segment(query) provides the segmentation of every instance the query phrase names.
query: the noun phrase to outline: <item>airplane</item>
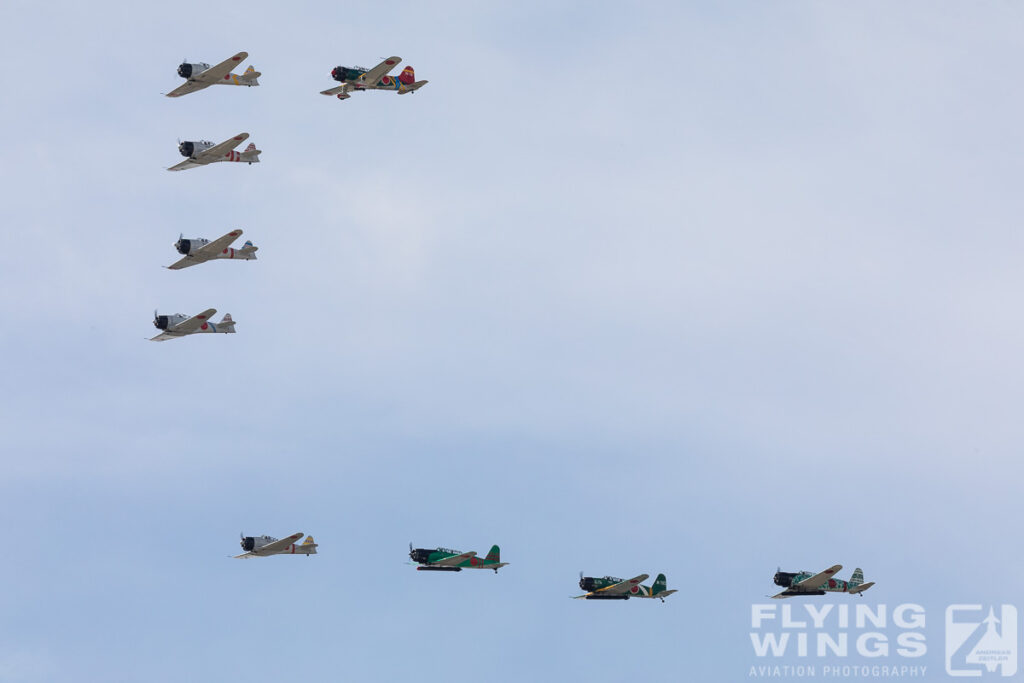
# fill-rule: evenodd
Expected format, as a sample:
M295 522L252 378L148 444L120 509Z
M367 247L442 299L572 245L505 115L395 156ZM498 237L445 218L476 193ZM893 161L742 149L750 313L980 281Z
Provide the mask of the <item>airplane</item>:
M154 310L154 326L163 331L149 341L163 341L197 333L235 333L234 322L230 314L225 314L222 320L217 323L210 322L210 318L216 313L216 309L210 308L193 317L188 317L182 314L166 315L160 315Z
M217 162L245 162L251 164L260 162L258 155L262 152L252 143L241 153L234 151L235 147L248 138L249 134L243 132L236 136L216 145L207 140L179 142L179 151L186 160L166 170L173 171L178 171Z
M335 95L341 100L349 98L350 91L361 91L374 89L389 90L395 90L401 95L416 91L429 82L426 80L416 81L413 67L407 66L397 78L387 75L402 59L394 56L386 59L376 66L370 69L359 67L348 67L338 66L332 70L331 75L333 79L344 84L321 92L325 96Z
M832 578L843 567L837 564L817 574L804 571L795 573L783 572L779 569L774 576L774 584L787 589L771 597L776 600L801 595L823 595L827 592L846 592L852 594L860 594L873 586L874 582L864 583L864 576L861 568L855 568L849 581Z
M201 238L185 239L182 233L173 247L185 257L166 268L175 270L182 269L216 259L227 259L256 260L255 252L259 249L250 241L246 241L241 249L237 250L228 246L244 233L240 228L232 231L225 235L212 241Z
M420 548L414 550L410 542L410 558L415 562L424 566L418 566L416 570L429 571L450 571L457 572L465 568L493 569L496 574L499 569L509 564L500 561L500 547L494 544L485 559L479 559L475 551L463 553L459 551L444 548L428 549Z
M269 536L247 537L241 534L241 546L245 553L234 556L234 559L247 559L253 557L259 557L283 554L303 554L307 556L317 553L317 545L312 536L307 536L302 544L294 545L304 534L300 532L279 540Z
M575 599L600 600L627 600L631 598L656 598L664 602L665 598L677 592L677 590L666 590L666 578L664 574L659 574L652 587L645 586L641 583L648 578L649 574L643 574L628 580L607 576L598 578L590 577L584 577L581 571L579 585L582 590L587 591L584 595L574 596Z
M243 51L212 67L208 64L202 63L191 64L184 60L177 70L178 75L186 79L186 82L165 95L169 97L179 97L208 87L215 84L222 84L253 87L259 85L257 78L262 74L250 66L241 76L231 73L232 68L239 64L248 57L248 53Z

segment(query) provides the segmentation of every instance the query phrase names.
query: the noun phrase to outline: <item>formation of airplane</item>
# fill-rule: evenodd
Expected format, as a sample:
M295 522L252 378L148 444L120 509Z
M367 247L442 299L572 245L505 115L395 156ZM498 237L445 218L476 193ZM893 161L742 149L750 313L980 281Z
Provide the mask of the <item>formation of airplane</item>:
M400 57L394 56L386 59L372 68L338 66L332 70L331 75L333 79L343 84L320 92L324 95L335 95L338 99L343 100L350 97L349 92L371 90L392 90L401 95L414 92L426 84L428 80L416 81L413 67L406 66L397 78L388 75L401 61Z
M185 60L178 68L176 73L187 81L166 95L168 97L178 97L207 88L212 85L219 84L253 87L259 85L257 78L262 75L251 66L240 76L230 72L248 57L248 53L242 51L212 67L208 64L202 63L189 63Z
M648 578L649 574L643 574L628 580L607 576L598 578L592 577L584 577L581 571L579 585L586 593L575 597L575 599L598 600L627 600L631 598L645 598L660 599L663 603L665 598L677 592L677 590L667 590L665 574L659 574L652 586L645 586L641 583Z
M197 315L189 317L182 314L160 315L155 311L153 325L163 331L149 341L163 341L200 333L235 333L234 322L230 314L225 314L221 321L215 324L209 319L216 313L216 309L210 308Z
M834 578L835 574L843 568L838 564L814 575L809 572L782 572L780 568L774 576L774 583L786 589L771 598L780 599L804 595L823 595L827 592L844 592L852 594L861 594L874 585L874 582L865 583L863 572L859 567L854 570L850 580L846 581Z
M244 233L241 229L236 229L212 241L201 238L185 239L182 233L174 246L178 253L185 256L167 268L173 270L182 269L217 259L255 260L258 247L254 246L251 241L246 241L240 250L228 246Z
M253 557L261 557L273 555L292 554L300 554L308 556L317 553L317 545L312 536L307 536L301 545L296 543L304 534L300 532L279 540L269 536L248 537L241 533L241 548L247 552L234 556L234 559L247 559Z
M414 549L410 542L410 558L419 565L416 570L429 571L448 571L457 572L463 569L493 569L496 574L499 569L509 564L500 561L500 549L498 545L493 546L485 558L480 559L475 551L465 552L443 548L428 549L422 548Z
M242 162L250 164L259 162L259 154L263 151L257 149L252 142L242 153L233 150L250 136L244 132L216 145L206 140L179 142L179 151L186 160L166 169L170 171L179 171L218 162Z
M415 92L429 81L416 79L414 69L407 65L396 78L388 74L403 60L395 55L370 68L338 66L331 71L331 77L341 85L320 92L341 100L348 99L352 92L371 90L391 90L401 95ZM231 72L249 57L244 50L215 65L183 61L176 71L186 81L165 96L175 98L216 85L258 86L260 73L251 65L241 75ZM803 595L823 595L827 592L843 592L860 595L875 584L865 583L862 570L856 567L849 581L833 578L842 565L835 565L820 573L776 571L774 583L786 589L771 597L779 599ZM668 589L665 575L659 573L651 586L642 585L649 575L643 574L627 580L609 576L585 577L581 571L579 585L584 594L573 597L586 600L626 600L633 598L665 599L678 591ZM217 259L255 260L258 247L247 241L237 250L230 246L244 233L239 228L211 241L203 238L185 238L182 232L174 246L182 258L169 266L170 270L179 270ZM443 548L414 548L410 542L409 556L419 571L439 571L458 572L464 569L490 569L496 572L509 564L500 560L500 548L495 544L483 559L475 551L465 552ZM250 136L245 132L218 144L203 140L179 142L179 153L187 159L167 169L179 171L219 162L258 163L261 152L252 142L241 153L234 150ZM211 308L195 316L154 314L154 324L161 332L151 341L162 341L199 333L235 333L235 323L228 313L217 324L210 320L217 310ZM233 557L240 559L286 554L317 555L317 545L310 535L301 543L297 543L304 535L300 532L279 540L269 536L241 536L242 554Z

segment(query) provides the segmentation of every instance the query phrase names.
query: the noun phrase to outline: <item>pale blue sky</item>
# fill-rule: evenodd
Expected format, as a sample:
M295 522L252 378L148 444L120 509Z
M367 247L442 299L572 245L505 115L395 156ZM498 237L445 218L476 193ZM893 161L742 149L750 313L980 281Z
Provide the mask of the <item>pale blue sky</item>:
M751 603L764 602L776 567L817 570L838 562L878 582L863 603L920 603L929 609L927 666L942 671L942 611L949 602L1022 603L1019 527L1024 385L1022 292L1020 39L1024 8L1010 3L621 3L161 4L5 2L0 9L3 248L0 252L0 351L7 360L0 410L0 513L9 542L0 570L0 681L362 680L748 681ZM413 97L365 92L343 102L320 96L335 65L368 64L395 53L431 83ZM679 593L667 602L571 602L578 574L664 574ZM215 88L171 101L180 59L215 63L242 49L263 75L259 89ZM167 271L177 235L215 237L239 226L260 248L258 261ZM420 574L405 564L408 542L484 551L497 542L510 566L500 573ZM244 130L264 153L258 166L217 165L171 175L178 139L224 139ZM152 311L194 313L211 306L236 318L238 333L150 344ZM320 556L231 561L239 532L314 535Z

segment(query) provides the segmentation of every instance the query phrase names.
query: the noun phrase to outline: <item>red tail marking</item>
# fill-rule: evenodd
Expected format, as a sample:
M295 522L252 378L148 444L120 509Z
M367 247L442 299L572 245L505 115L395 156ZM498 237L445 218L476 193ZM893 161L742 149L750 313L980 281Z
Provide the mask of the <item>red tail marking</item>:
M406 85L410 85L415 82L415 76L413 67L407 66L401 73L398 79L402 84Z

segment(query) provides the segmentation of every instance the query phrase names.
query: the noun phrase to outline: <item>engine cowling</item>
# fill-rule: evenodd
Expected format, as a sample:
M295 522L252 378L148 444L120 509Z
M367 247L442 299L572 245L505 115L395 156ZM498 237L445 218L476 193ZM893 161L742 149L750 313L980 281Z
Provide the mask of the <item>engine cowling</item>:
M181 155L186 157L190 157L194 154L196 146L194 142L186 141L179 144L179 151Z
M169 326L169 316L163 315L161 316L159 315L154 318L154 324L156 328L162 330L166 330Z
M193 64L184 62L178 67L177 72L180 77L188 79L209 69L210 65L203 63L197 63Z
M594 590L594 579L591 577L581 577L579 584L580 588L588 593Z
M788 588L791 586L793 581L796 576L796 573L783 572L779 571L774 575L774 583L781 587Z
M255 547L255 537L243 537L240 544L243 550L247 552L252 551Z
M356 79L365 72L361 70L341 66L337 66L332 70L331 75L333 79L340 82L344 82Z
M178 252L183 255L188 255L197 251L210 242L208 240L200 238L193 238L191 239L181 238L175 243L175 247Z
M410 558L417 563L424 564L428 562L430 554L433 552L428 549L414 549L410 551Z

